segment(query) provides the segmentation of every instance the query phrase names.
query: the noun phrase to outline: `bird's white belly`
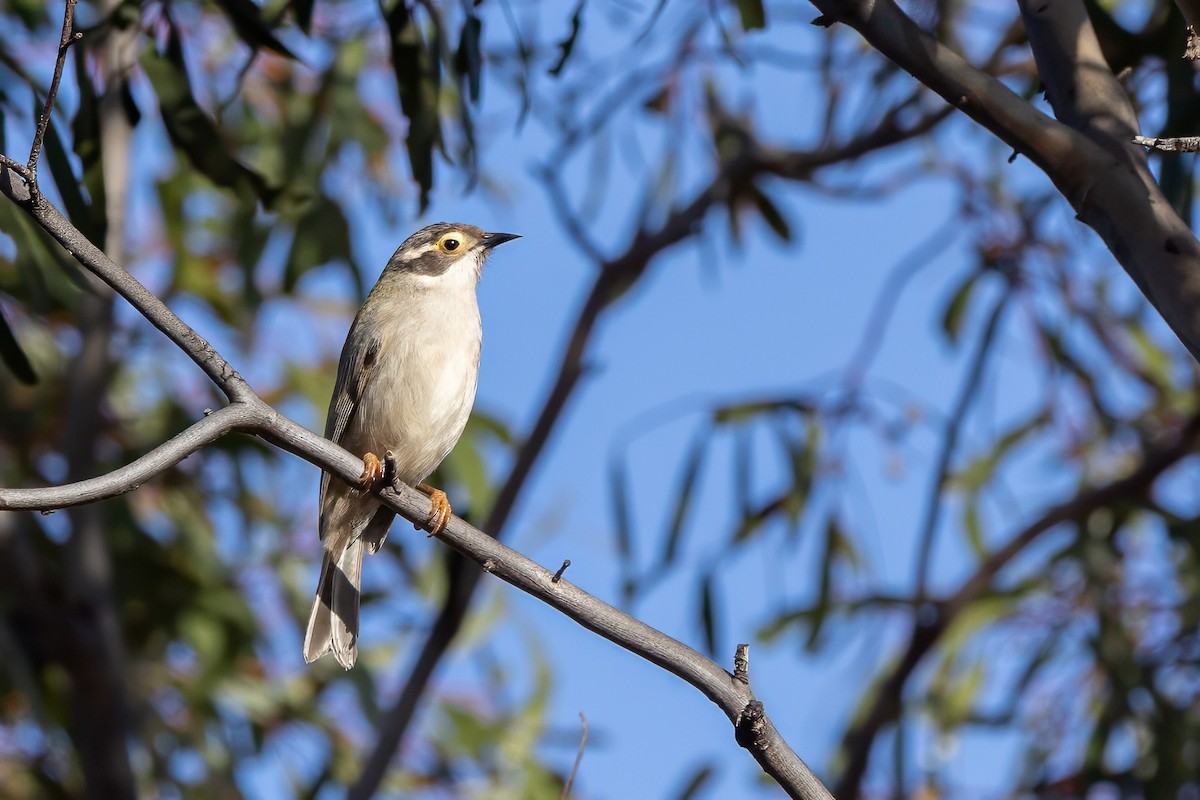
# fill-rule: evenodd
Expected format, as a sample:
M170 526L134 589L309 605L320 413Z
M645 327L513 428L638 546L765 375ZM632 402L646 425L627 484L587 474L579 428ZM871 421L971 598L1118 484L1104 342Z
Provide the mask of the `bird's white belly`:
M481 336L479 317L473 294L467 303L461 297L432 299L423 305L423 313L408 316L388 328L354 420L359 448L382 456L390 449L396 458L397 478L412 485L425 479L451 450L464 429L476 394ZM363 436L362 431L372 431L372 436Z

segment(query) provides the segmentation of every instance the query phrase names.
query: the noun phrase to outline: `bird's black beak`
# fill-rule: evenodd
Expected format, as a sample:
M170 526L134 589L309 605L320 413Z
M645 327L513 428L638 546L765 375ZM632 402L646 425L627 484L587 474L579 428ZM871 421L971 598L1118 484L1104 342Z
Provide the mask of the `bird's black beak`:
M507 242L520 238L522 237L518 234L494 232L496 233L484 233L482 239L482 246L486 249L490 249Z

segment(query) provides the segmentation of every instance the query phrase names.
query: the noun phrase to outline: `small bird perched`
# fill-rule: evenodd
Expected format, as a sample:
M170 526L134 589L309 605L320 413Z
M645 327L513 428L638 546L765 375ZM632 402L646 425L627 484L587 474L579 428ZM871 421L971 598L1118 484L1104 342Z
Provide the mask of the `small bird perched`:
M438 223L414 233L397 248L354 320L342 350L336 382L327 417L325 436L364 458L365 467L356 487L322 474L319 505L319 533L324 546L322 569L304 643L306 663L332 651L338 663L348 670L356 661L361 573L364 546L374 555L382 545L395 514L370 493L386 472L378 454L386 454L389 479L406 483L429 495L434 507L426 524L433 536L450 520L451 508L444 492L422 483L451 450L463 432L475 398L482 334L475 287L491 248L519 237L515 234L489 233L471 225Z

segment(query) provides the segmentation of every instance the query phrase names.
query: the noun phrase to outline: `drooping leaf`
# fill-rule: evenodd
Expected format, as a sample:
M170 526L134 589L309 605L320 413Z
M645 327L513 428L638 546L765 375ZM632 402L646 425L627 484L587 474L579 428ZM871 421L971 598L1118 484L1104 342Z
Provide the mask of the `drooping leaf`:
M570 21L570 30L566 36L556 44L559 50L559 58L549 70L549 74L556 77L561 73L574 50L577 41L582 27L582 16L586 0L578 0Z
M93 242L102 242L107 228L107 200L104 190L103 164L100 151L99 105L93 80L86 67L86 60L79 51L73 60L78 94L77 109L72 121L72 149L78 157L82 168L81 183L88 192L92 221L101 238L92 238ZM128 81L122 87L128 92Z
M762 219L783 242L790 242L792 238L792 233L790 225L771 198L756 186L750 193L751 198Z
M263 17L261 8L251 0L215 0L229 19L239 38L253 50L268 49L293 60L298 58L276 36ZM311 4L308 12L311 17Z
M4 307L0 306L0 358L19 381L27 385L37 384L37 375L13 332L3 311Z
M700 580L700 600L699 604L700 620L706 653L713 657L717 656L719 639L717 617L719 605L717 595L718 591L715 582L715 573L707 573Z
M804 646L810 651L814 651L819 643L820 635L831 605L832 578L835 560L839 550L837 539L844 538L836 513L831 513L826 521L822 553L820 557L819 578L816 603L813 605L808 637Z
M736 5L743 30L748 31L765 28L766 24L765 11L762 0L736 0Z
M291 251L283 277L283 289L287 292L293 291L299 278L313 268L337 260L346 261L351 251L349 225L339 205L322 195L316 199L309 210L297 221Z
M405 142L413 177L419 188L419 206L422 211L427 207L433 183L433 150L441 144L441 134L438 101L440 78L437 54L431 51L423 37L409 0L399 0L386 15L394 72L397 80L401 108L409 124Z
M972 271L956 288L946 306L942 316L941 327L946 339L952 344L957 343L962 331L967 309L981 273Z
M674 563L689 514L694 504L693 494L707 451L707 431L702 431L694 436L685 460L671 518L666 530L663 549L660 559L660 567L665 568Z
M161 56L151 47L142 56L141 63L155 90L164 125L173 144L185 153L190 163L216 185L231 189L247 199L255 197L269 207L277 194L262 177L236 159L230 152L214 122L196 101L192 91L178 30L171 24L165 50Z
M97 225L97 221L90 205L84 197L79 180L75 177L65 148L54 123L47 126L44 140L45 156L52 177L62 199L68 219L92 242L103 242L104 231Z
M634 574L633 551L632 513L628 486L629 478L623 462L618 456L610 458L608 487L614 525L615 542L618 556L627 579L624 587L625 601L631 600L636 587L629 576Z
M480 42L482 34L482 21L477 15L469 13L460 32L460 38L455 57L455 68L461 81L466 83L467 89L465 93L473 103L479 101L483 62Z
M676 796L675 800L696 800L716 775L716 771L712 764L706 763L697 768L690 776L680 791Z
M311 23L315 0L292 0L291 7L296 20L297 26L306 34L311 33Z

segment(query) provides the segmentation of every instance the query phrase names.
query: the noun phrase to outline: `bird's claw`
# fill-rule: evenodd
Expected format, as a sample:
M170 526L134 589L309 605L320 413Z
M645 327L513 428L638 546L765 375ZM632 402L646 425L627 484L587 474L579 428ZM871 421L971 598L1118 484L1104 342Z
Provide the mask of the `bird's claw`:
M425 524L429 536L436 536L442 532L452 517L452 508L444 491L422 483L415 488L430 497L432 504L431 512ZM414 524L415 528L420 529L422 525Z
M364 468L362 473L357 480L357 487L365 491L374 489L385 475L384 465L374 453L368 452L363 456Z

